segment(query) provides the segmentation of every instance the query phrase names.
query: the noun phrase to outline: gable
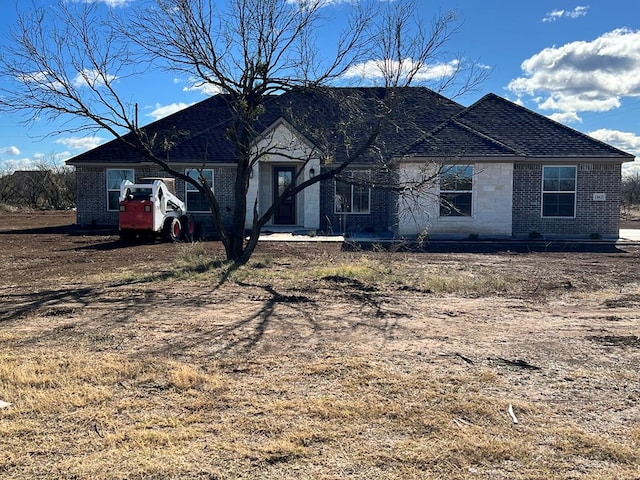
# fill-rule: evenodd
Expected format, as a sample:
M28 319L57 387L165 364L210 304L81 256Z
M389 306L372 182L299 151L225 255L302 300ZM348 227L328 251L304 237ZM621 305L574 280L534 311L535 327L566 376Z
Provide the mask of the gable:
M448 157L452 158L461 157L512 157L520 154L514 149L474 130L452 119L445 122L427 134L423 136L406 150L402 153L406 157Z
M494 94L488 94L455 117L456 121L472 130L510 147L524 156L533 157L610 159L617 161L633 160L634 156L586 135Z
M283 118L280 118L261 133L254 143L257 154L264 155L266 160L273 160L273 157L282 156L282 159L289 161L303 161L307 159L317 151L316 146Z
M516 159L549 158L595 159L621 162L634 160L634 156L545 117L494 94L488 94L474 104L458 113L423 136L404 152L404 156L427 157L461 157L492 158L510 156Z

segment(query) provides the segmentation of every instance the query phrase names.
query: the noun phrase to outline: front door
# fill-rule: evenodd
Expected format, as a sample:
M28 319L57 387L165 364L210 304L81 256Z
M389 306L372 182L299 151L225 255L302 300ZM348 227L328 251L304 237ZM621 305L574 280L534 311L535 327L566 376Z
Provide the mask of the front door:
M293 185L295 180L295 167L288 167L276 166L273 171L274 185L273 184L274 201L280 196L289 185ZM295 196L285 199L276 210L274 216L274 224L283 225L294 225L296 222L296 213Z

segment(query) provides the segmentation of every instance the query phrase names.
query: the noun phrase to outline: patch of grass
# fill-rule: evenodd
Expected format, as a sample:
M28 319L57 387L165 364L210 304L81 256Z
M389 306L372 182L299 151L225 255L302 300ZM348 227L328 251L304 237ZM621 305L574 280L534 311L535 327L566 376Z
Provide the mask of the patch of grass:
M224 269L230 264L225 260L221 260L214 254L207 251L203 243L196 242L191 243L175 243L176 253L174 258L167 261L162 270L150 272L146 271L129 270L118 273L112 273L107 276L110 280L122 283L146 283L169 280L193 280L203 278L217 281L224 273Z
M338 278L345 278L353 280L358 280L362 282L372 281L377 279L384 280L377 275L375 271L371 269L369 265L347 264L340 264L342 265L320 267L315 269L314 276L321 279L329 277Z
M640 454L639 445L626 445L601 435L596 435L589 433L577 428L566 428L557 431L557 447L562 453L583 457L594 460L627 464L637 464L640 460Z
M274 258L270 255L257 255L249 262L248 267L256 269L262 269L271 267L274 263Z
M0 212L13 213L20 211L20 208L0 202Z
M222 375L218 375L205 372L191 365L182 363L170 362L167 374L168 385L180 391L199 389L211 392L221 392L226 389L228 380Z
M293 360L282 355L263 354L198 365L170 358L137 356L135 360L123 354L100 353L79 349L73 352L48 349L47 353L24 352L18 355L0 354L0 397L14 404L0 411L0 435L5 453L0 456L0 470L5 478L26 478L21 472L45 471L47 478L233 478L311 478L314 471L335 479L347 471L358 478L465 478L470 471L489 479L498 470L507 478L520 479L552 475L556 478L572 478L570 469L558 468L573 462L605 462L606 469L614 468L621 479L632 471L638 459L638 433L632 431L626 441L602 438L568 425L565 418L550 418L547 409L523 401L515 405L524 426L515 429L506 411L508 405L499 393L506 388L505 379L486 369L454 373L437 372L425 364L419 368L370 356L339 352L325 357ZM247 364L236 375L227 372ZM599 468L591 464L592 474Z
M233 272L231 279L240 282L255 283L280 281L295 282L301 289L304 284L330 279L335 283L351 281L352 286L359 288L374 288L382 290L401 288L438 294L483 295L487 294L516 292L531 281L527 278L520 279L489 269L480 271L452 270L446 266L430 265L415 262L400 253L379 252L371 253L352 252L348 255L334 256L316 256L305 262L285 257L275 259L271 256L257 257L248 264Z
M227 262L218 258L214 255L207 251L202 243L194 242L196 243L189 243L177 244L179 252L174 261L175 268L173 270L175 278L189 278L196 277L201 274L213 272L215 275L219 269L227 264Z

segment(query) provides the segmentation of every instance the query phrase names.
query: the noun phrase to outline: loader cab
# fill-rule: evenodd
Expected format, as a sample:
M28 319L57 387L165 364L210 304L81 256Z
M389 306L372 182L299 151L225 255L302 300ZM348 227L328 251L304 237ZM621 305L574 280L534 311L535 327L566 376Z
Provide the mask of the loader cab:
M133 201L142 201L151 199L152 191L150 184L149 188L140 188L128 189L125 196L126 200Z
M155 181L161 181L167 188L167 189L172 195L176 195L176 182L175 178L155 177L144 177L139 180L141 184L148 184L150 189Z

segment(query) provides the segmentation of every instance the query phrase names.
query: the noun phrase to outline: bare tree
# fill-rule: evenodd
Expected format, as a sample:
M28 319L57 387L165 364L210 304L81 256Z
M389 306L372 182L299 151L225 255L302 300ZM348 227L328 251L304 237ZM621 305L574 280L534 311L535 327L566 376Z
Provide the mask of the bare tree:
M75 204L76 192L75 173L73 168L59 164L55 159L55 155L51 154L49 158L38 163L37 167L37 171L41 172L41 177L39 208L58 210L66 210L72 208Z
M16 198L17 194L18 187L11 177L11 174L7 172L0 172L0 207L7 205L14 205L14 199Z
M349 12L347 25L330 49L318 47L317 31L332 25L327 0L141 0L124 10L112 10L109 14L96 2L68 2L60 0L55 10L35 7L20 14L18 26L0 58L0 73L16 82L3 92L0 103L4 108L29 112L31 121L45 116L61 126L59 131L106 130L173 176L191 184L208 198L214 223L226 251L227 259L242 264L250 258L261 230L284 200L323 180L339 177L351 163L383 150L379 138L393 116L398 88L427 82L434 89L454 89L454 95L474 89L488 73L462 57L446 61L444 47L459 25L452 13L437 16L428 24L418 16L415 0L385 2L366 0L344 3ZM118 90L118 83L130 76L143 75L147 68L162 68L187 75L198 85L226 99L230 116L227 137L233 145L235 165L234 202L231 226L226 227L218 198L208 186L202 174L199 182L171 166L168 156L176 138L153 135L138 125L135 103L126 101ZM349 136L353 125L338 125L324 148L305 153L298 161L309 162L312 156L321 156L322 168L319 174L291 185L263 211L246 202L252 168L268 154L287 152L278 142L263 142L257 148L260 120L272 95L295 90L331 94L325 87L340 84L372 68L377 72L377 83L384 93L365 109L354 100L348 123L358 122L359 137ZM253 212L251 234L245 239L245 221L248 208ZM442 76L433 75L433 64L443 68ZM336 162L335 148L343 153ZM306 114L297 112L302 121Z
M73 168L60 165L55 161L52 154L50 159L40 161L33 170L20 170L0 176L0 203L15 206L42 210L47 209L60 210L72 208L75 203L75 176Z
M636 172L622 177L622 181L621 188L622 204L624 208L628 208L634 205L640 205L640 172Z

